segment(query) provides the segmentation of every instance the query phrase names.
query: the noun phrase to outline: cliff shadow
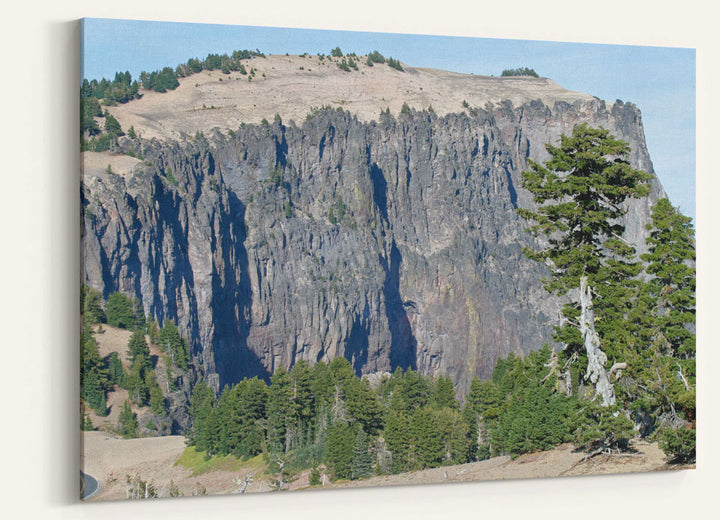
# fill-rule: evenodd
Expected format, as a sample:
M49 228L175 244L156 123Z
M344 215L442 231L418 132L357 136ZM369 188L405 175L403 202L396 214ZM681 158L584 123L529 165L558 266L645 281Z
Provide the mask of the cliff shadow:
M388 222L387 201L387 182L382 171L378 166L377 163L373 163L370 167L369 173L373 187L373 199L381 214L381 215L385 222Z
M220 380L220 388L237 383L244 378L257 376L269 382L270 375L258 356L248 346L248 339L251 323L252 288L250 283L247 250L245 246L245 207L234 193L228 192L228 206L221 216L222 221L218 235L213 237L213 248L215 254L220 248L220 263L216 254L213 262L211 310L214 330L212 346L216 372Z
M369 338L370 332L368 331L370 310L366 301L362 316L356 317L345 343L344 357L350 361L356 374L361 377L363 368L367 365L369 345Z
M383 288L383 292L385 299L385 310L391 335L390 360L392 371L399 367L405 370L410 369L417 370L417 342L413 334L412 329L400 291L400 268L402 261L402 256L393 239L390 255L385 267L386 276Z

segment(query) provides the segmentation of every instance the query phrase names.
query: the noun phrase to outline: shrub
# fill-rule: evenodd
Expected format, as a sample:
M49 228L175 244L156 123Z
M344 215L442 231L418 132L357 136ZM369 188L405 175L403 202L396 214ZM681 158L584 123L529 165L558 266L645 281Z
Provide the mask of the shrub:
M518 76L522 76L539 77L537 73L533 69L525 67L513 69L507 69L503 70L501 76L503 77Z
M388 58L387 61L388 66L397 70L403 72L404 70L399 61L393 58Z
M668 428L661 431L659 435L659 444L661 449L672 458L672 462L680 463L683 462L694 462L696 458L696 430L689 428L672 429Z

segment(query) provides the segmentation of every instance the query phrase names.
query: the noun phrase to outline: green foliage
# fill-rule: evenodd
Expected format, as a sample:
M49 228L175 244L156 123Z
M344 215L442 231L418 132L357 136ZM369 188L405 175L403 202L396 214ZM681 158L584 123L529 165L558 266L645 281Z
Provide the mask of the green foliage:
M510 69L506 69L502 71L501 75L502 77L519 76L524 76L539 77L537 73L533 69L525 67Z
M441 375L437 380L431 400L433 406L438 409L447 408L458 410L459 408L459 404L455 397L455 393L452 381L448 375Z
M83 284L80 290L81 303L80 305L83 315L84 323L91 324L96 324L103 323L107 320L103 308L104 301L101 293L97 290L87 285Z
M682 215L673 207L668 199L664 198L658 201L652 211L652 223L647 226L651 231L647 241L650 251L641 257L648 263L646 272L654 277L648 282L648 291L656 301L655 326L656 330L661 331L672 355L685 358L694 357L695 349L695 335L689 330L689 326L695 323L695 240L691 219Z
M295 426L296 416L295 404L292 399L293 389L292 377L286 369L281 364L271 378L267 404L267 442L268 450L273 453L284 453L288 447L288 430Z
M399 61L393 58L388 58L386 62L390 67L399 71L404 72L404 70Z
M151 409L154 414L159 415L166 413L167 409L167 403L160 387L157 381L156 374L152 369L145 372L145 384L148 389L149 399L149 404Z
M334 479L348 479L352 477L352 467L354 450L356 438L356 431L351 425L344 423L339 423L329 427L327 431L327 440L324 460Z
M216 404L215 394L205 381L199 381L193 388L190 398L189 414L191 421L191 426L186 435L190 445L196 445L199 450L204 451L209 451L213 444L214 440L210 435L212 429L210 424Z
M173 173L172 168L169 166L164 169L164 175L172 185L177 186L178 186L178 182L174 176Z
M115 138L125 135L121 128L121 126L117 119L113 116L106 110L104 114L105 120L105 131L110 137Z
M282 166L279 164L272 165L272 162L268 166L268 175L270 183L274 184L274 185L278 186L282 184L283 177L283 173Z
M98 99L93 97L90 97L81 99L80 104L81 113L80 114L80 129L81 135L87 135L91 136L100 133L100 130L95 118L103 115Z
M106 310L107 323L112 326L125 329L131 329L136 327L136 318L132 300L120 292L113 292L108 298Z
M166 320L163 326L158 333L158 343L162 350L170 359L172 365L183 371L187 370L190 359L187 342L180 335L176 325L170 320Z
M127 357L131 364L135 364L141 357L145 368L151 368L151 358L149 348L146 341L144 332L140 329L136 329L129 338L128 344Z
M342 51L341 51L340 47L337 47L331 50L331 56L336 57L342 57L343 55Z
M318 486L322 483L321 478L321 472L319 468L320 467L314 466L316 467L313 467L309 475L309 485L312 486Z
M90 418L87 414L83 413L81 417L81 431L93 431L94 427Z
M371 476L373 472L373 462L369 444L368 437L362 429L357 432L355 440L351 465L351 477L353 480L358 479L367 478Z
M99 415L103 416L107 414L106 395L106 391L110 388L109 376L104 363L99 354L99 347L88 325L85 325L80 336L80 375L81 397L87 404L91 408Z
M109 382L112 385L117 385L121 387L125 387L125 370L119 355L115 352L111 352L107 359L106 363L107 367Z
M284 207L285 215L286 219L290 219L293 215L291 203L289 199L288 198L285 202Z
M523 186L531 192L538 206L537 210L518 209L520 216L532 223L531 233L548 237L548 246L539 251L529 249L524 252L529 258L550 264L553 275L545 281L546 290L562 295L579 287L581 277L587 277L588 284L594 292L593 303L598 333L608 358L619 357L632 332L625 320L639 285L637 278L643 267L634 258L635 250L620 240L624 229L619 220L624 214L622 203L629 198L646 196L649 192L650 175L631 167L628 161L630 150L627 143L617 139L603 128L594 129L583 123L574 128L571 136L561 136L560 147L546 145L551 158L542 165L530 160L531 170L522 173ZM575 300L564 307L565 324L556 328L555 340L566 345L563 355L567 359L574 354L584 356L583 343L578 330L579 305Z
M575 444L588 450L592 449L605 450L626 448L630 439L635 435L632 422L626 413L616 407L605 407L586 402L580 411L579 426L576 433Z
M137 437L137 433L138 423L136 414L132 411L130 401L126 400L120 413L118 424L118 431L124 438L133 438Z
M369 53L368 56L367 61L368 59L368 64L379 63L385 63L385 59L383 55L376 50Z
M659 438L659 444L662 450L672 458L672 462L677 463L691 463L695 462L696 456L696 430L693 428L679 428L677 429L667 428L660 431Z
M407 115L411 115L412 113L412 111L409 106L406 102L404 102L401 108L401 114Z

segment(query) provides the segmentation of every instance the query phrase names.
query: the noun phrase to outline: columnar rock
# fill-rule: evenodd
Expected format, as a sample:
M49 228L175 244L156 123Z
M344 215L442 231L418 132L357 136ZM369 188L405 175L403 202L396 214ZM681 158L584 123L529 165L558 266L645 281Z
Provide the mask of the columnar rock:
M652 172L639 112L634 105L588 100L547 106L538 100L515 108L510 102L441 117L429 111L383 116L367 123L342 110L315 111L301 124L281 122L243 126L230 136L218 133L177 141L128 141L123 145L142 152L145 159L126 175L86 170L82 191L84 281L108 294L116 289L140 298L147 313L159 320L175 319L188 338L196 366L218 387L248 376L268 377L279 365L346 357L360 374L411 367L429 375L449 374L462 391L474 376L489 377L497 358L512 352L524 354L551 341L552 326L560 321L560 303L541 288L545 268L523 257L521 249L534 243L514 210L534 203L519 181L529 159L543 162L548 156L544 148L581 122L604 127L631 144L633 166ZM656 180L651 197L628 203L626 240L640 247L644 241L651 203L664 193Z

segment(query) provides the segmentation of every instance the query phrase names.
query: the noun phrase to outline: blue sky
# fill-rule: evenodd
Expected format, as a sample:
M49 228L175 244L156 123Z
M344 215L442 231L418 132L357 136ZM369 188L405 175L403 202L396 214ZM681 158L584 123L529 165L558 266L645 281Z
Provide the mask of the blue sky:
M480 75L499 75L503 69L528 66L568 89L586 92L608 101L619 99L636 104L642 112L648 147L655 170L671 200L686 215L695 218L695 49L535 41L296 29L99 19L84 19L83 24L83 78L114 77L115 72L129 70L136 78L143 69L149 71L186 62L191 57L203 58L209 53L222 53L240 49L257 49L270 54L327 53L337 45L347 52L366 53L374 49L414 66L437 68Z

